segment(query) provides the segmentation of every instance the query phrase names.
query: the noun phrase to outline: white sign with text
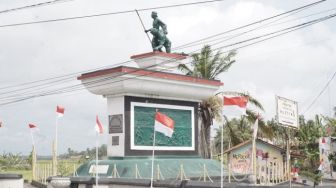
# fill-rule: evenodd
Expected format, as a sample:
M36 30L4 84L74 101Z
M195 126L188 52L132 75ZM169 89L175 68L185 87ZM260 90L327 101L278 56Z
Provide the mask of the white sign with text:
M277 122L282 125L287 126L298 128L299 125L298 120L299 122L298 113L298 105L296 101L290 100L282 97L276 96L276 103L277 109L276 107Z

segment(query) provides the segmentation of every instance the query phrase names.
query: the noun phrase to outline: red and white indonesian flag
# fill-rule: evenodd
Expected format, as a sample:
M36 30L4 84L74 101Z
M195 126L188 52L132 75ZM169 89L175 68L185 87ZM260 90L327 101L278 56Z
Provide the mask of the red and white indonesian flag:
M29 130L30 128L31 133L36 133L40 130L39 129L35 124L30 124L32 123L28 124Z
M248 99L247 98L242 96L232 97L225 97L224 95L223 104L223 114L228 117L235 117L243 115L246 115L246 109L248 101Z
M33 124L30 124L28 125L30 129L36 129L37 127L37 126Z
M165 135L165 136L172 137L172 136L174 132L174 124L175 124L174 120L169 117L166 115L162 113L158 112L156 112L155 117L155 122L154 127L156 132L157 131Z
M58 115L58 117L62 117L64 114L65 108L61 106L57 105L56 111Z
M96 124L95 128L97 133L99 134L103 134L103 127L101 123L98 118L98 114L96 117Z

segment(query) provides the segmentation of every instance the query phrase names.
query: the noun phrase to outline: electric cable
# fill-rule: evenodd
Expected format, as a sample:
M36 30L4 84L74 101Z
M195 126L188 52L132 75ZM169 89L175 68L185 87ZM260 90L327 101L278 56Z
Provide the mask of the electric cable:
M24 6L20 7L13 8L5 10L0 10L0 14L5 13L21 10L26 9L34 8L38 7L51 5L53 4L66 2L71 1L75 1L73 0L54 0L52 1L42 2L40 3L29 5Z
M57 77L49 78L35 81L31 82L28 82L12 86L9 86L0 88L0 90L5 89L12 88L10 87L15 87L23 85L32 84L37 82L41 82L46 80L50 80L63 77L64 76L70 76L84 72L85 71L73 73L70 74ZM294 12L299 10L304 9L310 6L312 6L312 4L308 4L308 5L303 6L293 9L289 11L284 12L280 14L273 16L274 18L280 16L278 15L283 15ZM263 20L268 20L271 18L261 19L260 21L249 24L247 25L252 25L258 23L263 22ZM119 63L119 65L121 64L131 62L129 61L124 61L126 62ZM93 69L91 70L86 70L86 72L95 70ZM104 68L102 67L98 68L96 69L99 69ZM238 28L242 28L245 26L242 26ZM231 29L232 32L235 29ZM117 66L117 64L112 65L115 66ZM318 3L323 1L318 1L320 2L315 2ZM316 4L314 3L313 3L314 5ZM174 6L173 4L172 6Z
M305 24L299 24L300 28L290 27L295 29L278 34L274 36L269 37L265 39L248 44L240 47L238 48L241 48L249 46L253 44L259 43L263 41L268 40L272 38L286 34L311 25L334 17L336 16L335 14L312 21L308 22ZM38 94L40 95L30 96L26 98L20 99L19 99L15 101L11 101L6 103L1 103L0 105L10 104L11 103L29 99L30 98L34 98L38 96L44 96L48 95L57 94L68 92L72 92L79 89L76 88L77 89L67 90L69 91L64 90L64 89L68 89L64 87L63 92L62 90L56 91L50 91L46 93ZM118 82L123 81L128 79L123 79L125 80L121 80L115 81ZM98 87L103 85L94 85L94 87ZM84 88L88 89L91 88L87 86ZM129 79L133 79L136 77L130 77L132 78L127 78ZM145 75L139 75L142 76L146 76L147 74ZM107 84L111 84L112 83L107 83ZM129 72L128 74L130 74ZM119 74L118 76L120 76ZM139 77L138 75L137 77ZM82 85L81 83L80 85ZM106 85L105 83L104 85ZM80 89L82 88L78 88Z
M81 19L97 17L115 15L120 14L131 13L135 11L133 10L123 10L125 11L110 12L106 13L94 14L81 16L69 17L53 19L43 20L28 22L15 23L11 24L0 25L0 28L6 27L10 27L28 25L39 24L44 23L57 22L64 21ZM194 5L199 4L210 3L224 1L226 0L209 0L207 1L203 1L188 3L178 4L162 6L153 7L147 8L137 9L137 11L143 11L154 10L177 7L184 6ZM322 0L321 2L324 1L326 0Z

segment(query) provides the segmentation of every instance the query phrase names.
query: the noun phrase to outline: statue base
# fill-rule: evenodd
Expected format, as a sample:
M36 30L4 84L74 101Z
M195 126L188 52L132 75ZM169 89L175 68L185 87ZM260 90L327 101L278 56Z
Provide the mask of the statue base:
M196 157L189 156L183 157L180 156L176 157L156 157L154 160L154 179L158 180L167 179L196 179L205 178L209 180L209 177L213 179L219 179L221 174L221 165L219 161L211 159L203 159L199 157L195 156ZM128 157L126 158L111 158L108 160L100 160L98 164L98 172L100 177L124 178L139 179L151 179L151 167L152 161L151 157ZM95 176L95 159L80 166L77 170L78 176ZM224 170L224 177L228 174L226 170Z

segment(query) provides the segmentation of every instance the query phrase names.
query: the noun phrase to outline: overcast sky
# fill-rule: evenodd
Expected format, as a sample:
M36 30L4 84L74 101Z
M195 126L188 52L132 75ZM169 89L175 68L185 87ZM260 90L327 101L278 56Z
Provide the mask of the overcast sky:
M0 27L0 88L4 87L92 69L105 66L110 66L128 60L131 55L152 51L151 48L137 16L134 12L93 18L11 27ZM336 18L329 20L283 36L238 50L235 63L230 70L219 77L224 84L221 91L235 91L248 92L261 101L265 108L264 116L270 120L275 114L275 95L282 96L299 102L299 111L309 118L316 114L331 115L331 108L336 105L334 80L308 112L307 107L318 94L336 70ZM68 147L78 150L94 147L95 141L94 127L96 113L100 116L103 124L107 127L106 100L100 96L94 95L85 90L78 92L36 98L0 107L0 120L5 124L0 130L0 151L28 154L31 150L32 143L27 123L35 123L41 131L35 136L38 155L51 155L51 143L54 136L56 116L55 109L58 104L65 107L65 115L59 122L59 153L64 153ZM172 42L172 47L187 43L305 5L315 1L309 0L228 0L220 2L157 10L160 19L168 25L168 36ZM76 16L136 9L189 2L193 1L141 0L125 1L98 0L75 0L51 5L0 14L0 25ZM336 13L336 1L330 0L300 12L282 17L266 27L219 44L212 47L216 48L324 16ZM1 0L0 10L8 9L43 2L42 0ZM150 11L141 11L140 14L146 27L151 27ZM7 89L0 89L0 102L4 102L3 97L12 94L19 94ZM188 53L201 48L204 44L180 50ZM66 84L71 85L81 83L75 79L80 74L75 74ZM247 28L228 34L233 35L252 28ZM222 49L223 52L232 49L238 45ZM100 142L105 143L107 137L101 137ZM262 23L253 27L266 26ZM23 86L13 89L22 89Z

